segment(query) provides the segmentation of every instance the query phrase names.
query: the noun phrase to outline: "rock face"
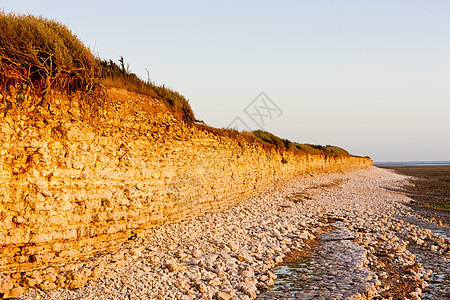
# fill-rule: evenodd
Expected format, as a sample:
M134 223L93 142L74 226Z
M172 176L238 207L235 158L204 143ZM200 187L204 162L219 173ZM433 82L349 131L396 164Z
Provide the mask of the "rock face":
M140 236L148 229L156 225L176 222L209 212L221 210L302 173L351 170L372 165L370 158L352 157L332 157L321 155L297 155L264 148L258 145L213 134L193 126L189 127L177 120L156 100L113 89L108 91L108 103L101 107L86 104L77 97L69 98L54 94L43 109L28 91L15 91L12 87L10 93L0 97L0 214L0 271L12 278L14 284L25 286L36 286L46 289L58 286L77 287L84 285L94 275L68 269L69 275L62 277L51 266L74 261L116 248L130 238ZM252 294L252 289L244 287Z

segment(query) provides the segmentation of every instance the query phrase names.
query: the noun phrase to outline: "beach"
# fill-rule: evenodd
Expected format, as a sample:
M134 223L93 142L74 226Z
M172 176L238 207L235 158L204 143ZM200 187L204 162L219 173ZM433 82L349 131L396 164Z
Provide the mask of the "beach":
M419 299L448 299L450 295L450 242L447 235L449 227L422 216L410 205L411 199L404 193L405 187L412 187L411 178L385 169L372 167L348 173L312 174L299 177L218 213L209 213L186 222L155 227L144 235L130 240L119 250L73 264L69 267L78 271L81 281L84 275L99 271L99 278L76 290L56 289L44 291L30 288L22 295L22 299L256 299L380 299L398 298ZM431 225L427 227L410 221L417 220Z
M450 2L432 4L391 2L387 4L367 2L355 5L306 1L289 1L281 5L273 1L207 4L148 2L109 3L61 1L58 5L27 0L2 2L0 10L0 265L0 299L29 300L148 300L358 299L389 300L450 299L450 166L448 130L450 126L447 73Z

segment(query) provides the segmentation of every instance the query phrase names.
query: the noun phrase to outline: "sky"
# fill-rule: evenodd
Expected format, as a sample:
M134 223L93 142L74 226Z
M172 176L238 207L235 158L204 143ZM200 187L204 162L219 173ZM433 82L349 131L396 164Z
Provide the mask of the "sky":
M147 81L147 68L154 83L172 88L188 98L197 118L214 127L232 127L249 130L264 129L289 140L304 143L339 145L356 155L369 156L377 162L387 161L450 160L450 1L344 1L326 0L312 1L99 1L74 1L0 0L0 6L5 12L28 13L57 20L66 25L99 57L116 61L122 55L132 71Z

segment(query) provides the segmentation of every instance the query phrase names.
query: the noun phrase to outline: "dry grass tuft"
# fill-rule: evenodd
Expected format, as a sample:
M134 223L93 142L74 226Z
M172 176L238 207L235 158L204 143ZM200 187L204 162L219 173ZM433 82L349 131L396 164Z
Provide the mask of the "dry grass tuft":
M122 56L119 62L120 62L121 66L118 65L111 60L108 61L104 60L100 61L101 71L101 81L104 86L110 87L121 88L158 99L159 99L165 104L175 117L189 124L193 124L195 121L195 116L187 99L179 93L164 86L158 86L150 82L145 82L139 78L136 74L130 72L126 67Z
M90 51L67 27L56 21L29 15L6 14L0 11L0 74L3 88L9 85L13 85L24 82L31 86L34 90L44 94L52 89L63 91L70 93L77 91L90 91L95 88L100 70L95 58Z

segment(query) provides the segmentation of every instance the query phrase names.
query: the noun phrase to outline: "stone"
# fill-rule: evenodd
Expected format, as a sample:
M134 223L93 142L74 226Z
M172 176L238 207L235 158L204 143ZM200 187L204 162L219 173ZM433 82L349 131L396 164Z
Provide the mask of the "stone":
M25 292L24 288L20 286L13 286L10 290L4 293L3 298L7 299L10 298L17 298Z
M250 278L254 277L254 274L253 270L243 270L239 272L239 276L240 275L245 278Z
M198 282L197 284L196 282L196 288L197 288L199 292L204 293L208 292L207 291L207 287L206 284L202 282Z
M50 281L45 280L38 284L39 289L43 290L47 290L54 289L58 286L55 283ZM70 288L77 288L85 285L75 286L74 284L74 286Z
M268 285L267 285L263 282L258 282L256 285L257 289L263 291L267 291L269 289Z
M92 279L95 280L99 279L103 274L102 273L104 269L102 266L97 266L92 269Z
M276 275L272 272L271 271L267 271L267 276L273 280L276 280L277 279L277 275Z
M275 257L275 261L276 263L280 263L283 262L284 256L285 255L280 255Z
M172 272L186 271L184 270L186 270L186 266L176 263L170 263L166 265L167 269Z
M135 248L130 251L130 252L132 256L136 259L142 256L142 250L138 248Z
M237 244L233 242L230 242L226 245L232 250L230 251L236 252L240 249L239 248Z
M160 262L160 258L159 257L155 255L150 255L152 256L147 257L148 262L152 264L156 264Z
M250 261L251 259L248 254L244 253L238 253L237 258L240 261Z
M199 258L198 257L202 256L202 251L198 250L200 249L196 249L192 252L192 256L195 258Z
M220 291L216 293L216 299L219 300L227 300L231 299L231 295L225 292Z
M177 251L174 256L179 259L182 259L186 257L188 255L183 251Z
M90 274L87 274L86 269L82 269L73 272L67 275L67 285L69 289L75 289L80 288L85 286L90 278L89 277Z
M219 277L215 277L217 278L214 278L209 281L209 285L212 286L220 286L222 283L220 278Z
M13 284L11 278L0 273L0 294L2 293L6 293L13 288Z
M275 281L271 278L270 278L265 281L264 282L266 285L271 287L275 285Z
M255 285L254 284L246 283L242 283L238 285L238 290L239 290L252 299L256 297L257 295L257 289Z
M21 285L25 287L32 287L36 285L37 284L37 280L33 278L27 276L23 278L22 279L20 282Z
M12 220L13 222L19 225L24 225L28 224L28 220L27 220L21 216L17 215L12 218Z

